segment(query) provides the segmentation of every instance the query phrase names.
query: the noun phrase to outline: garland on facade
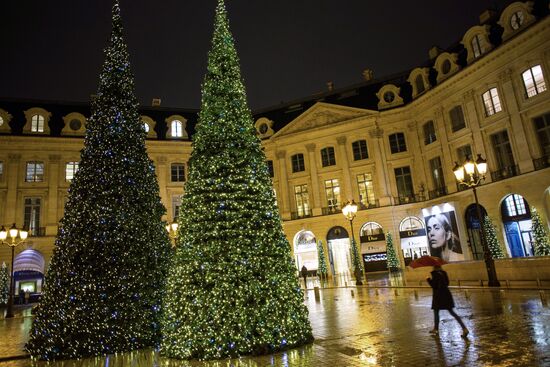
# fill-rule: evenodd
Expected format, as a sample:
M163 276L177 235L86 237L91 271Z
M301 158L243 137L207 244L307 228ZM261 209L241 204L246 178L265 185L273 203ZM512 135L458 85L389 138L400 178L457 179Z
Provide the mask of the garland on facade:
M112 31L106 52L96 100L92 100L92 114L87 123L84 145L78 170L70 186L68 199L55 243L54 252L46 277L42 300L37 308L26 348L33 358L47 360L67 358L80 358L121 352L158 345L160 341L160 318L165 279L171 252L168 236L161 218L165 211L159 195L159 188L153 163L148 157L145 144L145 133L134 91L133 75L130 70L128 50L124 41L118 0L114 2L112 17Z
M233 37L230 33L224 1L220 0L216 8L212 47L208 55L208 68L202 88L201 108L189 163L189 173L179 213L178 247L169 274L164 316L162 324L163 335L161 354L171 357L185 359L216 359L251 354L263 354L289 348L312 341L312 332L288 242L283 231L265 156L255 130L251 113L248 107Z
M9 289L10 275L8 269L8 268L5 262L3 262L0 268L0 305L4 305L7 304L9 295Z
M319 240L318 243L317 247L318 253L318 274L321 280L326 280L328 276L328 270L323 244L321 240Z
M550 240L546 226L538 212L535 207L531 207L533 240L534 256L550 256Z
M387 261L387 265L388 269L392 272L398 271L400 268L400 264L396 254L395 248L393 242L392 234L388 231L386 234L386 243Z
M497 236L496 228L489 216L485 215L483 219L483 226L485 237L486 243L489 249L492 259L501 259L505 257L500 243Z

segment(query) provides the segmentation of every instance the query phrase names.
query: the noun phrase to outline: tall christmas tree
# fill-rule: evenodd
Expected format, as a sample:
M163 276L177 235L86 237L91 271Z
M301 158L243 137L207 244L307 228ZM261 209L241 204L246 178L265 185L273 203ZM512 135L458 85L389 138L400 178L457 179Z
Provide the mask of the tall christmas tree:
M363 273L363 268L361 258L360 256L358 247L355 240L352 237L350 249L352 262L352 269L356 279L362 279Z
M97 97L92 103L92 115L88 122L79 168L70 187L68 200L55 244L54 254L46 278L43 298L36 312L27 349L33 357L45 360L82 357L127 351L157 344L160 340L160 313L166 275L171 251L168 236L161 218L165 211L159 196L159 189L153 164L146 153L145 134L138 110L127 47L123 39L119 3L115 0L112 17L113 27L100 80Z
M533 240L534 256L550 256L550 239L546 228L546 224L543 222L541 217L535 207L531 207L532 223Z
M207 72L202 88L202 104L190 159L189 176L180 208L178 245L168 279L161 350L164 355L185 359L212 359L249 354L266 353L299 345L312 340L312 333L302 293L295 275L296 269L290 254L290 246L284 234L261 144L256 135L241 76L239 62L228 24L224 1L217 4L212 48L209 53Z
M505 257L502 248L498 239L496 229L489 216L486 215L483 220L485 239L489 249L491 255L493 259L501 259Z
M9 293L9 282L10 274L9 274L7 266L5 262L3 262L0 268L0 305L4 305L7 304Z
M319 276L321 280L326 280L328 275L328 271L327 266L323 244L321 240L320 241L319 239L317 248L318 250L318 269L317 271Z
M398 271L400 268L400 264L396 254L395 248L393 243L393 239L391 233L387 231L386 235L386 239L387 259L387 265L388 269L392 272Z

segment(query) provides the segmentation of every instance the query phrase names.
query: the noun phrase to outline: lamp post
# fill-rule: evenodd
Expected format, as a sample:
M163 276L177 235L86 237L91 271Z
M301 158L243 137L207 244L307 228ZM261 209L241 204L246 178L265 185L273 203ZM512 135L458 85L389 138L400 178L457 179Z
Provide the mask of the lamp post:
M171 223L166 225L165 227L169 235L170 240L174 242L173 243L172 247L176 247L176 241L177 235L178 225L177 221L175 221Z
M475 163L469 156L462 166L455 162L455 166L453 171L458 182L465 185L473 190L478 218L480 222L480 236L481 244L483 249L485 262L489 280L488 285L492 287L501 287L497 277L494 261L490 253L488 246L486 242L486 238L483 226L483 219L481 215L476 188L485 180L487 169L487 161L481 157L479 153Z
M5 318L14 318L13 307L13 303L15 290L14 289L15 285L14 278L14 253L15 247L22 243L26 240L28 236L28 232L22 229L16 229L15 222L9 230L9 235L11 239L11 242L7 241L6 240L8 236L8 230L7 232L3 225L0 230L0 243L4 243L11 247L11 272L9 294L7 311Z
M351 237L353 253L352 255L354 258L352 259L356 281L356 285L361 285L363 284L361 279L362 277L361 271L359 254L357 252L353 228L353 221L356 215L358 208L357 204L352 200L346 204L342 210L343 215L348 219L350 223L351 233Z

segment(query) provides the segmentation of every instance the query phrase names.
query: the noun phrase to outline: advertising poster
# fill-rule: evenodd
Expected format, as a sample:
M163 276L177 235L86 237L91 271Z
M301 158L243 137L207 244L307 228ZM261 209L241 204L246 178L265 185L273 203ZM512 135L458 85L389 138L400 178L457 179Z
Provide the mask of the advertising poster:
M429 251L431 256L435 256L441 258L447 262L460 261L464 260L463 250L461 245L455 211L447 205L446 207L447 211L432 211L431 215L424 216Z

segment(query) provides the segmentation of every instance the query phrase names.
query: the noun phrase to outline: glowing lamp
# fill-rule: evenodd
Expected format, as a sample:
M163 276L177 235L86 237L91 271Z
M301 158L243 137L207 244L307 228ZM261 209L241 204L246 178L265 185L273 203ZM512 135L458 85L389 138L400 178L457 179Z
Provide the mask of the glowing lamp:
M454 174L457 180L457 181L462 182L464 179L464 172L463 167L458 165L459 164L455 162L455 166L453 169Z
M22 240L26 240L28 236L28 231L24 230L20 230L19 233L20 239Z
M2 226L0 230L0 241L2 241L6 240L8 232L7 234L7 232L4 226Z
M480 175L485 176L485 175L487 171L487 161L481 157L481 154L478 154L478 157L475 163L478 171Z
M15 222L9 230L9 233L11 238L14 239L17 237L19 231L16 227L15 224Z
M475 171L475 163L469 157L464 164L464 168L467 174L469 175L473 175Z
M356 215L358 208L357 204L352 200L353 201L348 202L344 208L342 210L343 215L349 220L352 220Z

